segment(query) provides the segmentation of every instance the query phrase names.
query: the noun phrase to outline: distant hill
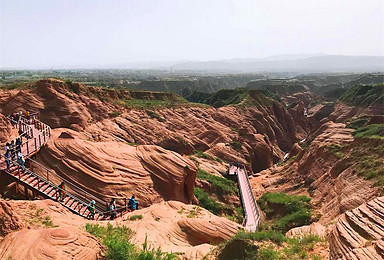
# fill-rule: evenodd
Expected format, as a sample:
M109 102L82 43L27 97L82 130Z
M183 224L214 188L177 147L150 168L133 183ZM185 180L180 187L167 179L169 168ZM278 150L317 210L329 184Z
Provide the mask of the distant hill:
M237 72L247 72L270 71L274 71L278 72L285 71L308 72L323 72L344 71L348 72L359 71L369 72L384 71L384 56L353 56L331 55L325 55L294 59L294 56L283 56L285 55L276 57L259 59L238 59L217 61L197 62L187 62L176 64L172 66L174 70L208 71Z

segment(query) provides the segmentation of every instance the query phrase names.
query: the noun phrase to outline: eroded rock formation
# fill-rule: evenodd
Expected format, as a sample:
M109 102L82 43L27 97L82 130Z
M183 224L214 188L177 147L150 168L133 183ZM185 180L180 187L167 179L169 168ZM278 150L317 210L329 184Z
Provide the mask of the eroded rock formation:
M165 200L178 200L189 204L193 199L194 184L197 170L195 165L191 160L176 153L154 145L133 146L120 142L94 142L85 140L84 136L75 131L67 129L54 129L51 138L36 158L48 168L54 170L56 174L68 180L92 194L107 201L112 197L129 197L133 195L140 201L141 206L147 206ZM81 197L83 195L68 183L67 187L69 191ZM45 171L40 167L34 167L35 171L45 176ZM51 180L58 184L62 181L53 175Z
M329 236L330 250L330 259L357 259L361 260L382 259L384 258L384 197L379 197L343 214L333 228Z
M5 237L0 243L0 259L9 259L42 260L50 259L54 260L65 259L78 259L91 260L102 259L102 254L103 247L95 237L86 232L74 227L67 227L63 228L59 227L55 228L31 230L26 229L12 233Z

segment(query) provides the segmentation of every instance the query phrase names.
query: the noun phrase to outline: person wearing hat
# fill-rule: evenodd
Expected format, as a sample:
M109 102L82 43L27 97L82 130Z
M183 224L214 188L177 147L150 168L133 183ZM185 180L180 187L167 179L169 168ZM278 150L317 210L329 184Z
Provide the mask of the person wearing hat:
M95 216L95 209L96 211L95 204L96 203L93 199L88 206L88 209L90 213L89 215L89 219L92 219L93 220Z

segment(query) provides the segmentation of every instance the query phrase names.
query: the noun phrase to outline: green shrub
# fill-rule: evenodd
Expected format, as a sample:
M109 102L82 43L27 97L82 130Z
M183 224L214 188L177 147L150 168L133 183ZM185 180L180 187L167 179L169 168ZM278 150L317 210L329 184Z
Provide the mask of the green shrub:
M237 223L242 224L242 223L244 219L244 212L243 208L239 207L235 209L236 213L236 217Z
M166 120L157 113L151 110L146 110L146 112L151 118L155 118L156 119L160 122L164 122Z
M133 109L158 109L175 107L188 102L184 99L180 98L179 100L166 101L162 100L155 100L135 99L124 99L123 102L126 107Z
M208 173L199 168L198 169L197 174L197 178L200 179L205 180L212 184L212 185L215 190L219 195L230 194L238 194L238 190L237 185L235 182L230 180L223 177L219 177Z
M341 101L349 105L358 106L368 106L372 104L382 104L384 101L384 84L379 84L375 85L359 85L351 88L344 92L342 96L340 98Z
M50 228L54 227L58 227L58 225L54 225L50 216L46 216L42 222L42 224L46 225L44 226Z
M238 232L235 236L235 238L246 239L252 240L255 241L271 241L279 245L283 244L282 243L287 241L287 237L282 233L277 231L271 230L265 230L267 231L262 231L250 232L242 231Z
M277 260L282 259L279 252L274 249L273 246L269 245L268 247L264 247L260 248L257 252L257 256L256 259L261 260Z
M198 150L196 150L192 153L197 157L202 158L210 160L219 162L220 163L224 162L219 158L211 155Z
M356 130L357 129L364 126L368 121L368 119L367 118L363 118L361 117L350 121L346 126L347 128L351 128Z
M96 224L91 224L87 223L85 227L86 231L90 233L101 240L102 244L107 248L105 256L105 259L112 260L138 260L136 259L145 260L170 260L177 259L175 254L167 253L162 252L160 248L156 250L148 248L147 243L147 237L145 240L142 250L137 249L130 241L133 235L133 231L125 226L117 226L115 227L108 223L107 227Z
M112 117L116 117L120 116L121 113L119 111L116 111L109 113L109 116Z
M198 150L195 150L194 153L194 155L200 158L208 159L209 160L215 160L215 158L213 156Z
M133 234L132 230L124 226L120 226L114 227L110 224L107 225L107 227L96 224L91 224L87 223L85 227L86 231L90 233L96 237L101 239L102 244L106 246L107 249L105 257L106 259L115 260L121 260L130 259L137 254L135 247L129 240L130 240Z
M355 138L360 138L379 139L384 139L384 124L372 124L370 125L356 129L354 133L353 134Z
M310 204L309 203L311 199L306 196L293 196L282 193L267 193L262 195L258 201L260 208L266 213L268 218L272 219L271 224L272 228L280 231L285 232L294 227L310 224L311 216Z
M307 235L300 238L288 238L283 234L279 232L271 230L266 231L249 232L240 231L232 238L225 243L222 247L229 243L232 239L241 239L262 242L269 242L267 243L257 243L260 247L257 249L251 248L251 250L246 250L246 259L269 259L267 260L276 259L280 260L291 259L320 259L319 256L314 254L313 252L315 244L323 241L318 236L312 235Z
M233 140L230 144L230 145L233 149L237 151L241 151L242 149L242 145L237 141Z
M360 144L351 151L349 158L353 164L353 168L356 173L362 176L367 180L372 179L376 180L373 186L376 186L384 192L384 156L384 143L366 142L365 144Z
M208 210L214 214L218 215L218 214L222 213L222 208L221 204L210 198L209 197L208 193L207 193L203 190L197 187L196 186L194 193L199 202L199 205L204 208Z
M139 220L143 218L143 216L141 215L133 215L128 219L133 220Z
M335 155L340 159L344 157L344 153L341 151L340 151L343 147L339 145L335 144L332 144L324 146L327 148L329 152L333 153Z

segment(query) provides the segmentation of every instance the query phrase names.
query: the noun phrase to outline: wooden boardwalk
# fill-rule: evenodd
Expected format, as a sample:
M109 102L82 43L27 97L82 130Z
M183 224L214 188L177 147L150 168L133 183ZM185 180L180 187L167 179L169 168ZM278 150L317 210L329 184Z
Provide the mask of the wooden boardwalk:
M37 119L30 120L23 117L17 122L13 121L14 128L21 129L22 133L19 137L21 136L23 140L21 147L21 151L25 159L25 167L24 172L16 160L16 156L11 159L11 166L9 170L7 169L4 155L5 150L1 148L0 167L0 172L6 174L17 183L45 198L51 199L57 201L72 212L87 218L91 218L91 213L88 208L89 202L92 200L96 201L96 208L94 218L96 220L106 219L111 213L101 210L106 209L107 203L67 180L65 180L53 171L44 167L44 166L33 160L30 157L38 152L43 145L49 140L51 128ZM61 189L58 186L61 181L64 181L67 187L69 186L71 190L76 190L77 193L82 194L81 198L65 191L65 198L61 201L59 194ZM117 208L116 212L120 212L121 217L127 210L126 199L123 207ZM39 175L30 169L39 169Z
M248 231L256 231L260 221L260 212L252 191L252 190L245 167L241 166L237 167L232 164L229 168L229 175L237 175L238 182L240 194L244 211L245 217L243 225Z

